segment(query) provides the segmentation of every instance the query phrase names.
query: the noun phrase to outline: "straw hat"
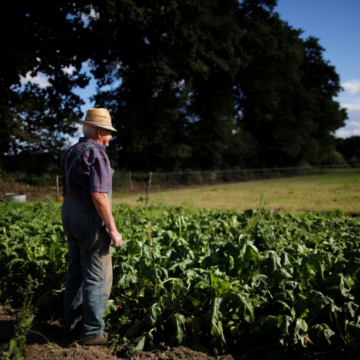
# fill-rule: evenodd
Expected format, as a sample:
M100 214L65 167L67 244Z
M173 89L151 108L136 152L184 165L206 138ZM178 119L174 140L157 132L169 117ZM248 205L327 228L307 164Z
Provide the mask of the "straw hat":
M85 120L80 120L80 123L86 125L94 127L98 127L113 131L118 131L112 126L110 114L108 110L103 108L90 108L87 112Z

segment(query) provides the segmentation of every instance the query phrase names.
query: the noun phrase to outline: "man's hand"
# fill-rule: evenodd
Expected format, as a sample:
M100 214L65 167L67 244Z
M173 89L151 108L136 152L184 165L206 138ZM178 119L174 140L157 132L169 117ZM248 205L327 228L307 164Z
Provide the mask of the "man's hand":
M113 233L114 234L109 233L110 236L112 241L113 241L113 245L116 249L117 248L121 247L123 242L122 237L122 235L117 231Z
M110 237L113 242L113 245L116 249L122 245L122 235L118 231L114 219L112 215L107 193L91 192L91 197L97 212L104 223L106 227Z

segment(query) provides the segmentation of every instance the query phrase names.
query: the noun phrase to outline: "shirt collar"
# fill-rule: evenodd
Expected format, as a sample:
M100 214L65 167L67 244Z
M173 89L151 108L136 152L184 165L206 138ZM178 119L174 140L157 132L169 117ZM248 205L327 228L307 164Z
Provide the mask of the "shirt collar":
M94 140L90 139L86 137L80 137L79 139L79 143L87 142L86 143L97 145L96 146L101 148L102 149L106 151L106 146L104 145L99 144L99 143Z

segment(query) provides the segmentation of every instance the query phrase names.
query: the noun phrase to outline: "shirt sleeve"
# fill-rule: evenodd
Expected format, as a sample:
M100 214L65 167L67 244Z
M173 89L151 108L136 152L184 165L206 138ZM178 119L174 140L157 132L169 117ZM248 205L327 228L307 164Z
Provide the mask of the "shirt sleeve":
M109 160L107 155L105 151L95 148L91 153L88 160L91 160L90 171L90 192L101 192L106 193L110 192L112 186L111 173L111 169Z

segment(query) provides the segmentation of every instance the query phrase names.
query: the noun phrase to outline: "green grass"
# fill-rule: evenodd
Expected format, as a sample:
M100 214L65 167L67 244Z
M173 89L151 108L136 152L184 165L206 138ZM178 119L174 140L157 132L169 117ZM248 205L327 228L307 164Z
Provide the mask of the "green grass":
M360 214L360 171L355 169L343 169L339 170L324 170L321 174L263 180L198 187L163 191L152 190L149 194L148 204L161 204L173 206L188 206L198 208L235 209L242 210L263 206L268 209L296 212L310 211L315 212L330 212L339 210L347 213ZM114 194L113 204L125 203L133 206L142 206L138 200L140 196L145 197L145 191L141 193Z

